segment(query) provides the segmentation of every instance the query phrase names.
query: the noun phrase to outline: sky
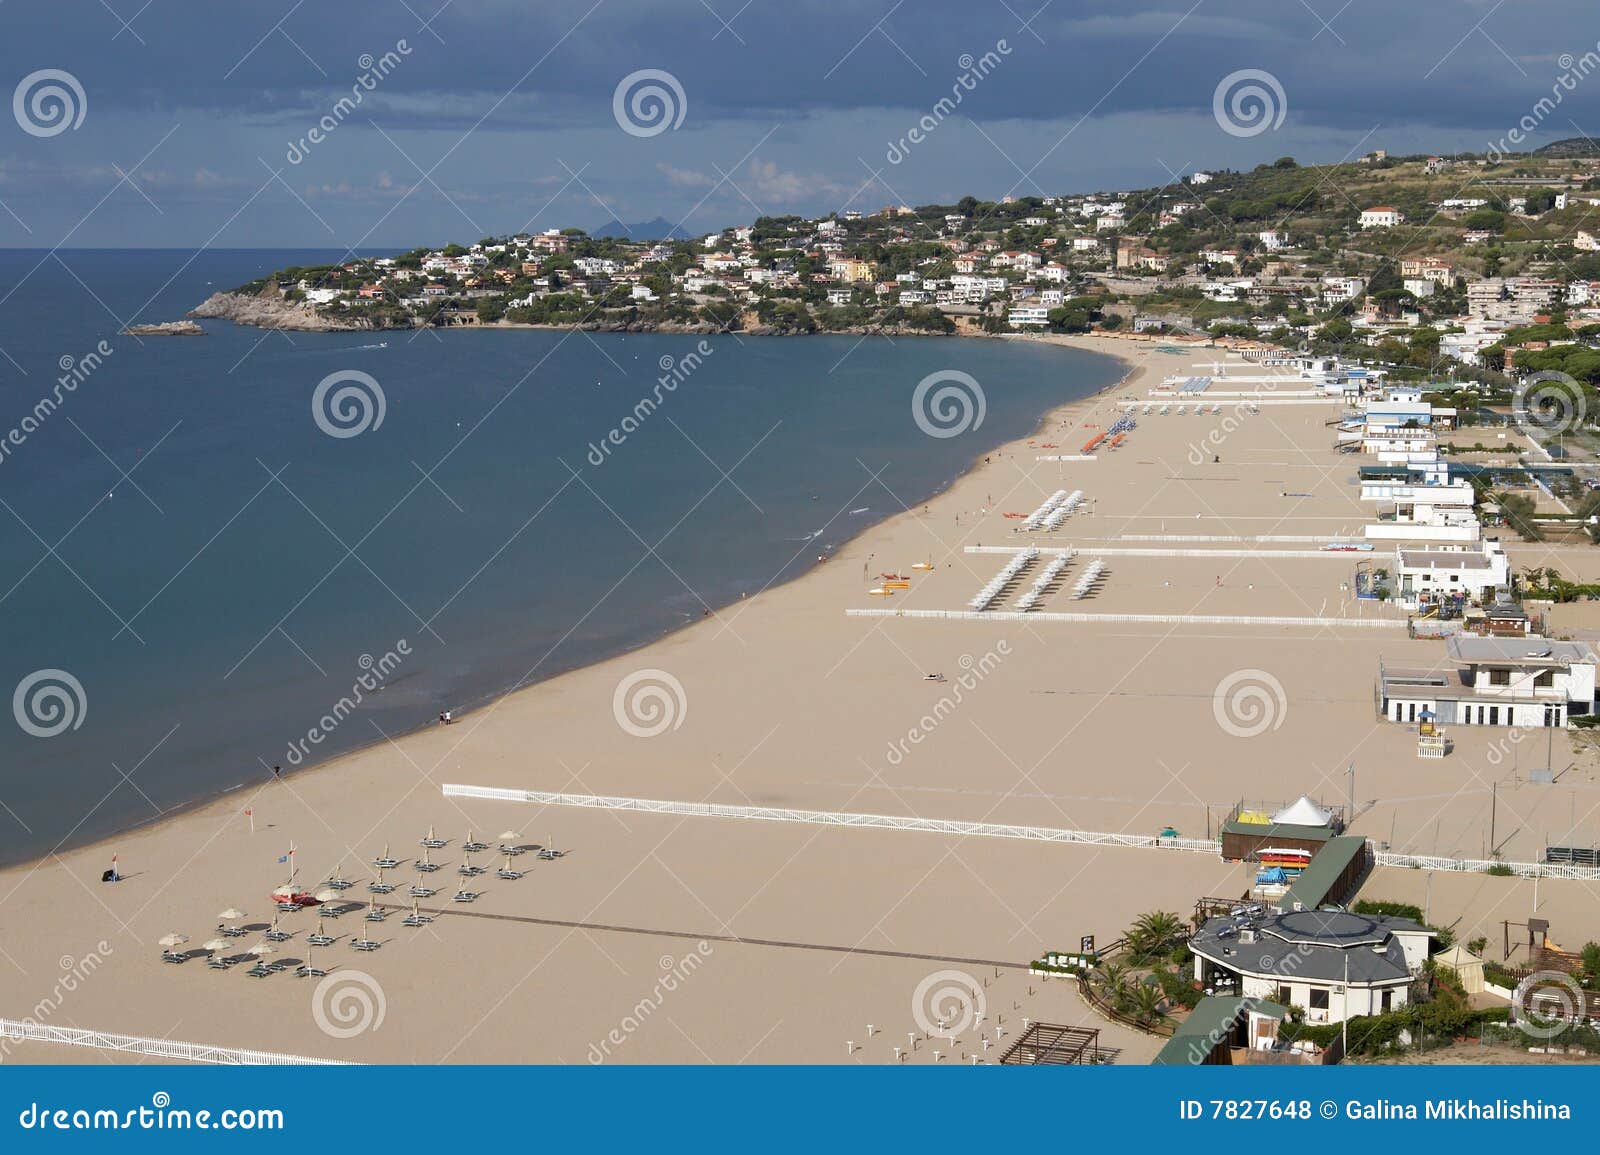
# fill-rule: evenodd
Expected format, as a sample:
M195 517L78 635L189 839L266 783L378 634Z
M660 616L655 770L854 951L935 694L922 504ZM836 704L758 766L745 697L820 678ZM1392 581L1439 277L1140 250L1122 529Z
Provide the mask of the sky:
M1600 7L1591 0L1123 0L339 0L261 0L248 6L189 0L17 0L0 6L0 80L13 88L12 119L0 119L0 247L259 247L400 248L538 229L666 220L694 235L766 215L833 211L1165 185L1197 170L1248 167L1287 155L1306 163L1338 162L1381 147L1398 154L1520 148L1600 131Z

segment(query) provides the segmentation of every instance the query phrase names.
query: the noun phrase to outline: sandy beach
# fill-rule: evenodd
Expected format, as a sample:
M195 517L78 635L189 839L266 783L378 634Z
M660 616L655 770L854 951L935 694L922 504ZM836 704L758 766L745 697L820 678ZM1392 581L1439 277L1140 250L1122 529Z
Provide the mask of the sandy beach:
M1147 1062L1161 1041L1100 1019L1067 984L1028 978L1027 961L1090 935L1108 943L1146 910L1189 911L1199 896L1242 892L1247 869L1206 854L445 798L444 784L1028 825L1076 830L1205 838L1236 801L1354 803L1354 831L1398 852L1536 861L1545 843L1595 829L1596 759L1555 734L1556 785L1528 781L1547 758L1545 736L1458 727L1451 758L1419 761L1414 732L1375 717L1378 662L1422 668L1443 662L1442 643L1408 638L1402 610L1353 596L1355 555L1318 552L1372 519L1353 483L1357 462L1331 447L1336 404L1264 397L1256 412L1218 394L1219 414L1141 414L1148 389L1222 355L1117 339L1059 339L1126 359L1132 373L1115 387L1049 414L1033 437L997 449L933 501L908 505L863 471L858 502L904 508L800 579L740 602L651 646L526 689L439 726L217 801L107 843L0 872L0 1017L357 1062L897 1062L992 1062L1026 1019L1095 1026L1115 1062ZM339 941L315 955L328 981L162 963L156 939L178 931L197 949L234 905L257 943L291 842L299 879L313 889L338 865L364 901L372 860L389 847L402 899L428 826L443 838L434 923L404 929L399 911L368 927L356 911L326 924ZM1467 940L1534 912L1532 881L1380 868L1362 895L1418 902ZM1009 559L988 550L1033 544L1079 550L1037 621L848 617L847 610L959 610ZM493 844L502 830L566 854L517 856L518 881L496 879L490 853L474 904L451 904L467 832ZM1596 884L1543 881L1536 908L1569 950L1600 937ZM1017 520L1059 489L1084 491L1084 506L1052 534L1020 535ZM1127 399L1140 401L1133 434L1093 460L1064 460L1112 423ZM80 1048L4 1043L15 1062L110 1061L118 1056ZM287 914L277 960L301 960L316 913ZM1094 558L1107 566L1099 592L1074 601L1071 585ZM970 992L930 1013L924 1004L953 981ZM906 574L910 589L878 598L884 574ZM382 947L362 955L346 940L366 928ZM943 1015L960 1028L952 1043L923 1021ZM125 879L99 882L115 852ZM1245 706L1218 688L1255 687Z

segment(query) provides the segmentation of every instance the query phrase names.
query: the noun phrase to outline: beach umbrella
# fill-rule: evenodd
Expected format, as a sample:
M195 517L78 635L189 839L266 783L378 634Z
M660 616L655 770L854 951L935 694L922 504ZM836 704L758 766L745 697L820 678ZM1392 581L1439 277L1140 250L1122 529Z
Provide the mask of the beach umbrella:
M175 932L166 935L158 940L158 945L167 948L171 948L180 945L189 941L188 936Z
M231 949L232 944L224 939L219 938L210 940L202 944L202 949L214 953L226 950Z
M325 903L338 900L339 896L339 892L330 888L324 888L315 893L314 898L320 903Z
M230 907L217 915L218 918L226 920L236 920L246 917L245 912L234 907Z
M499 840L504 843L509 843L521 838L520 833L513 831L504 831L499 836Z
M265 956L276 952L276 948L265 942L260 942L249 948L246 953L258 956Z

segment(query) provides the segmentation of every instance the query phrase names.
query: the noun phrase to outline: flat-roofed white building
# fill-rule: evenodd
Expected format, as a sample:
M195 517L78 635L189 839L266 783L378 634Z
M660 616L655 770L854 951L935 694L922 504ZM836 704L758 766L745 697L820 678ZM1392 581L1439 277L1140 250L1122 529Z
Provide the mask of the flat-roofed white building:
M1445 603L1456 605L1492 599L1496 590L1509 586L1509 563L1505 553L1497 541L1486 541L1473 545L1440 545L1421 548L1399 548L1395 554L1395 601L1410 608L1423 609Z
M1391 721L1414 722L1428 715L1444 724L1517 726L1522 728L1565 727L1571 717L1590 714L1594 711L1596 655L1584 642L1555 641L1537 636L1500 637L1459 634L1447 639L1447 669L1430 671L1380 670L1380 692L1383 715Z
M1379 503L1378 522L1365 527L1365 536L1370 540L1430 542L1478 542L1481 530L1475 511L1476 492L1468 481L1450 476L1448 464L1436 458L1417 458L1400 464L1367 466L1360 471L1361 501Z

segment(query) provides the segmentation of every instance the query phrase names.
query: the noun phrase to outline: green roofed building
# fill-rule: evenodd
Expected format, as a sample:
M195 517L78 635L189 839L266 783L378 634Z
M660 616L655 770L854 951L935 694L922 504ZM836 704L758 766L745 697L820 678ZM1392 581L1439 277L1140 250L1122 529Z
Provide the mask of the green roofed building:
M1285 1007L1261 998L1211 996L1203 999L1178 1026L1174 1035L1152 1060L1152 1065L1229 1065L1235 1062L1233 1051L1275 1051L1277 1044L1279 1025L1288 1013ZM1249 1061L1242 1054L1239 1061Z
M1372 854L1364 837L1343 835L1329 839L1313 857L1305 869L1276 904L1281 911L1314 910L1328 904L1343 904L1351 895L1370 864Z

